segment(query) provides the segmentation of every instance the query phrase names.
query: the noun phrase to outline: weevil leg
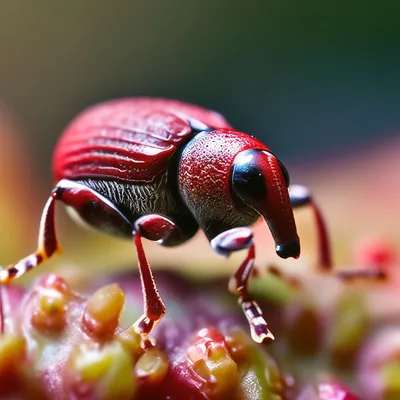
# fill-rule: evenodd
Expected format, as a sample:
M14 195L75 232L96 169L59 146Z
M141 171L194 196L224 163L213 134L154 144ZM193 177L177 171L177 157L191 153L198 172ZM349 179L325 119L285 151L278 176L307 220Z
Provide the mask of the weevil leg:
M304 206L310 206L313 212L316 223L318 239L318 266L321 270L328 271L332 270L332 260L331 249L327 227L319 207L314 200L306 187L299 185L291 185L289 188L289 194L291 203L293 208L298 208Z
M319 259L318 265L321 271L332 271L332 260L331 249L327 227L319 207L313 199L309 191L306 187L299 185L292 185L289 189L289 193L292 206L296 208L304 206L311 206L317 226L317 233L319 241L318 249ZM345 282L351 282L359 280L368 280L377 281L386 279L386 274L383 270L365 269L343 270L334 272L334 275Z
M4 291L3 293L4 288L0 285L0 334L3 335L4 335L5 331L5 324L4 315L3 296Z
M155 214L151 214L142 217L137 220L134 225L134 239L137 250L139 266L144 302L144 313L135 324L135 328L140 334L145 336L149 334L165 313L166 309L164 304L160 296L149 264L142 245L142 237L159 243L168 245L173 241L177 240L179 242L182 236L182 232L178 226L171 220L163 216Z
M8 266L0 271L0 283L7 283L14 279L19 277L40 264L57 252L62 252L57 239L55 225L55 202L60 201L74 209L81 217L89 223L95 226L97 221L106 221L108 227L117 231L130 234L131 230L131 222L127 220L124 216L110 201L84 185L68 180L64 179L57 183L45 205L42 214L39 231L38 240L38 250L16 263ZM98 218L100 212L103 218Z
M118 232L127 235L133 235L138 257L139 270L141 279L144 305L144 313L133 325L134 329L138 331L142 336L148 336L165 313L165 306L161 299L142 245L142 236L151 240L161 241L175 234L176 228L172 221L160 216L154 215L150 215L139 218L133 225L124 215L111 201L87 186L78 182L63 180L58 185L58 195L60 200L67 205L73 208L83 220L93 226L111 232L109 233Z
M353 282L361 280L372 281L383 281L387 278L387 274L385 271L378 269L368 269L364 268L364 269L338 270L340 271L335 272L335 276L341 280L345 282Z
M10 282L10 281L23 275L30 270L39 265L45 260L51 257L56 252L60 252L61 250L57 240L56 234L54 217L55 211L55 201L57 200L57 196L55 192L53 192L47 201L43 210L40 225L38 239L38 248L35 252L22 259L15 264L6 267L0 271L0 283L6 284Z
M143 336L148 336L161 319L166 312L166 308L162 300L155 282L152 272L142 245L142 236L138 233L134 233L134 241L136 246L138 258L138 263L142 288L144 307L143 315L134 323L134 329Z
M248 291L248 281L254 268L255 256L255 247L253 241L253 235L251 229L247 228L235 228L222 233L216 237L211 241L211 245L216 252L227 257L230 253L248 248L247 256L230 280L229 285L230 291L238 295L238 300L249 323L252 339L258 343L271 343L275 338L268 328L267 323L260 308Z

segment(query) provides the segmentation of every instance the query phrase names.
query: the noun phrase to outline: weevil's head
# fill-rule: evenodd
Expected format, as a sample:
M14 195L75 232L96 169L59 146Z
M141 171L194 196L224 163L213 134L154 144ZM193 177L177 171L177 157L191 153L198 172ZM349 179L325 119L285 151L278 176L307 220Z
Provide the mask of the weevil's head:
M212 131L199 133L185 146L180 156L178 168L178 187L181 198L198 224L210 241L220 234L233 228L250 226L261 216L266 220L274 238L278 255L283 258L299 257L300 247L288 191L289 178L285 167L262 143L250 135L227 129L218 129Z
M238 153L234 159L231 171L231 190L232 196L237 202L242 203L253 209L264 218L267 223L275 241L277 255L283 258L293 257L298 258L300 254L300 246L288 191L289 181L289 176L287 171L283 164L270 151L259 149L248 149Z

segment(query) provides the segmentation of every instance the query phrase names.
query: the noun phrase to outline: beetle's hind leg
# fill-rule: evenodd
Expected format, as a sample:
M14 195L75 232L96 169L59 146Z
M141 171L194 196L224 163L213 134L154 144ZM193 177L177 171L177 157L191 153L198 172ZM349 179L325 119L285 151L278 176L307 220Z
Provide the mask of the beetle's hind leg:
M61 250L57 240L56 234L54 217L55 213L55 202L57 199L57 187L47 201L43 210L40 225L38 239L38 248L35 252L22 259L15 264L10 265L1 270L0 271L0 283L5 284L11 282L10 281L23 275L30 270L39 265L45 260L51 257L56 252L60 252Z
M217 253L227 256L231 253L239 250L248 249L248 253L245 259L230 280L229 285L230 291L238 295L240 304L247 319L250 327L252 339L258 343L269 343L274 340L274 336L269 330L260 308L248 291L248 282L253 270L255 259L255 246L253 242L253 235L250 228L235 228L220 234L211 241L211 245Z

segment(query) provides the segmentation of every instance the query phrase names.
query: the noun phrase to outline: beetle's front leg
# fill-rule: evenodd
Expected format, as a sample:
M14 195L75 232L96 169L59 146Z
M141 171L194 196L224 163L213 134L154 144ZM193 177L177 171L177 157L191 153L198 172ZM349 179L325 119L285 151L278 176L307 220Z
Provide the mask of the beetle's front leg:
M220 234L211 241L211 245L214 250L221 255L229 256L232 252L248 248L248 253L245 259L230 280L229 287L231 291L239 296L239 302L247 319L250 326L251 334L254 341L258 343L269 343L274 340L274 336L269 330L260 307L252 298L248 291L248 281L254 266L255 256L255 247L253 241L253 235L251 229L247 228L235 228Z
M38 247L36 252L32 253L15 264L6 267L0 271L0 283L5 284L9 283L10 281L23 275L30 270L39 265L45 260L51 257L56 252L60 252L61 250L57 240L56 234L54 217L55 211L55 202L58 198L57 192L53 190L53 192L47 201L43 210L40 225L38 239Z

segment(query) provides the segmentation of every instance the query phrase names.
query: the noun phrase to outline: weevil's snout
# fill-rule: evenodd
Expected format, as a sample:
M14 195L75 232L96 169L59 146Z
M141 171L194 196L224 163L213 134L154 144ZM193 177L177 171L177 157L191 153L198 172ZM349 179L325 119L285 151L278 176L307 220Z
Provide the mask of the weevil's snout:
M284 259L286 259L290 257L298 259L300 255L300 243L298 239L290 243L284 244L280 244L276 245L276 252L278 256Z
M252 208L260 214L266 221L275 240L277 254L283 258L293 257L298 258L300 254L300 245L288 191L289 179L287 171L280 161L271 153L265 150L257 149L251 149L240 152L235 158L232 169L231 184L233 195Z

